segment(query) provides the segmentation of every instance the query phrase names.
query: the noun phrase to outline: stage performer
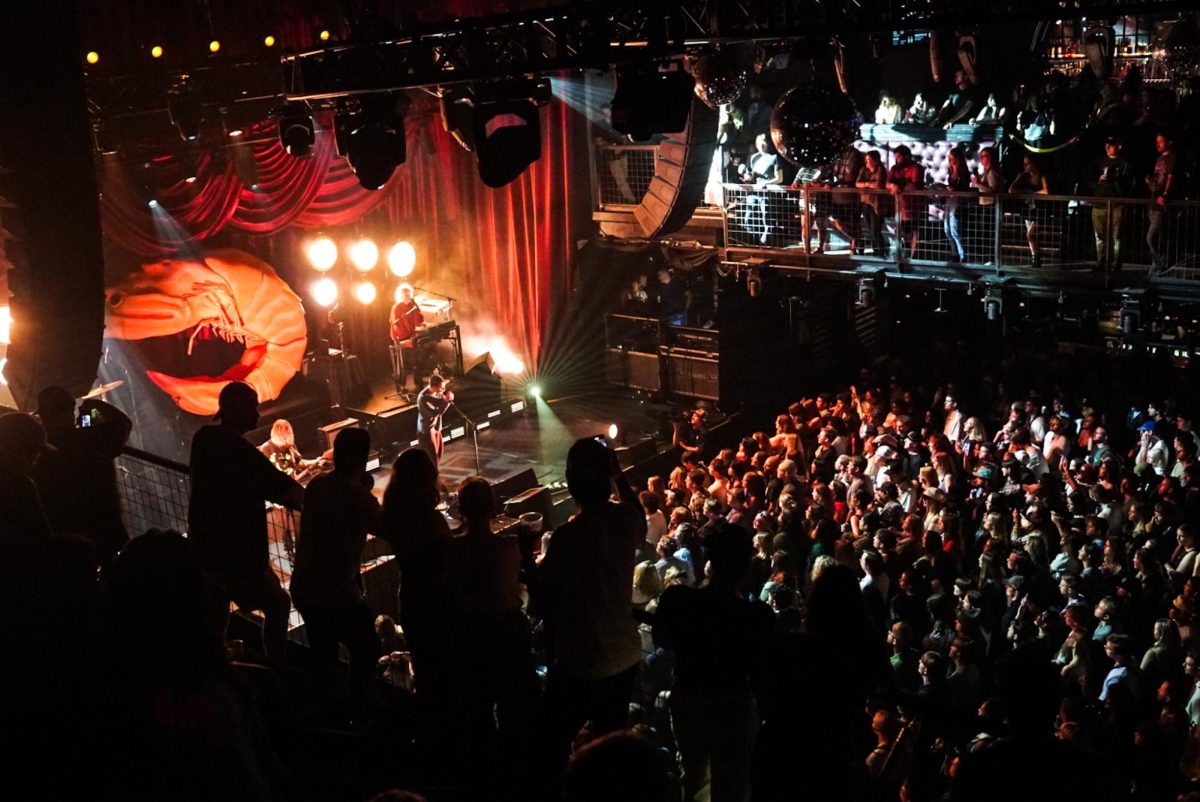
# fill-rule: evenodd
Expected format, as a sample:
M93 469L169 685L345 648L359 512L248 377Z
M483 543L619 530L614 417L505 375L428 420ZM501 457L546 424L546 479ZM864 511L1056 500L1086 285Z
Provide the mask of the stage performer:
M271 429L270 438L257 448L278 469L290 476L295 477L306 469L320 463L319 459L310 460L304 459L295 444L294 429L288 420L280 418L275 421Z
M413 336L416 331L425 321L423 315L414 299L414 291L412 286L406 283L399 286L399 297L390 314L390 328L391 338L399 356L399 374L397 378L399 385L406 384L407 372L402 349L414 349Z
M428 385L418 394L417 401L418 413L417 430L419 447L428 454L437 467L443 452L442 427L442 416L454 400L453 393L446 389L444 377L435 373L429 379Z

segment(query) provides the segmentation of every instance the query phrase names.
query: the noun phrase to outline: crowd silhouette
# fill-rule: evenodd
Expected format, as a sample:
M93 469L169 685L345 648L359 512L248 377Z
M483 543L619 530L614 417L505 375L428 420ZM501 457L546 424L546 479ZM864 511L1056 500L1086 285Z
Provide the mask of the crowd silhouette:
M747 432L736 448L682 451L678 469L635 492L606 444L586 437L569 449L566 476L577 512L545 537L494 535L495 500L488 481L473 477L455 490L459 532L447 523L436 465L420 448L399 454L380 503L365 468L371 440L365 431L344 431L333 448L333 469L300 488L244 439L259 417L253 390L234 383L222 393L219 420L194 436L189 532L122 533L112 462L130 428L115 408L88 406L93 426L67 426L75 403L58 388L43 392L37 415L0 415L0 523L4 721L21 739L7 750L16 798L223 799L393 799L978 800L1010 798L1019 786L1030 799L1193 799L1200 779L1197 533L1200 490L1190 418L1167 398L1118 420L1067 393L1051 399L944 385L930 392L865 373L854 388L801 400L776 418L776 432ZM399 624L373 614L359 574L368 538L386 542L400 571ZM303 509L289 589L269 566L264 511L267 500ZM306 625L304 645L287 640L292 603ZM230 618L231 607L261 619L261 647L242 617ZM45 771L68 748L73 771ZM86 451L86 466L60 461Z

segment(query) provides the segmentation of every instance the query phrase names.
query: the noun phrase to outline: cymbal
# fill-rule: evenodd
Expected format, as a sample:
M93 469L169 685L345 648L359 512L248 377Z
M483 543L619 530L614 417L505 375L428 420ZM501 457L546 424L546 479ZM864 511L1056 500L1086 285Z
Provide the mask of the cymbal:
M124 384L124 380L116 380L105 384L98 386L82 397L78 400L86 400L100 396L120 387Z

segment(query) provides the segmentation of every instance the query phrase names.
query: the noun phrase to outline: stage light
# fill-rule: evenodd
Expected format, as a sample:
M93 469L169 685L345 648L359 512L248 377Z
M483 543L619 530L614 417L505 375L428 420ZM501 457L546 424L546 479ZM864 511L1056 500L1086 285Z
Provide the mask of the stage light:
M219 51L221 46L219 40L213 39L209 44L209 48L210 52L215 54Z
M0 309L0 344L6 345L10 343L12 320L11 307L3 305Z
M361 186L370 190L376 190L384 186L391 177L396 167L406 160L406 142L403 124L403 114L409 103L406 95L390 95L362 99L359 113L342 123L348 131L344 147L347 159ZM342 138L339 131L338 138L340 146Z
M529 393L535 398L542 398L542 387L538 384L532 384L529 388Z
M474 141L479 175L486 186L497 188L512 182L541 157L541 141L538 106L531 100L522 99L496 104L486 104L476 111Z
M276 42L275 36L271 35L267 35L264 39L264 45L269 48L274 46Z
M156 45L151 48L150 53L152 57L156 59L161 58L164 52L162 46Z
M327 237L321 237L310 243L307 249L307 256L313 267L319 271L325 272L331 269L336 263L338 256L338 249L333 240Z
M655 67L639 66L618 71L617 88L610 105L612 125L615 130L640 141L647 139L654 133L671 133L683 130L688 122L695 85L693 78L682 70L660 71Z
M156 209L160 206L159 202L155 199L150 199L147 204L150 209Z
M198 90L184 78L179 83L169 89L167 95L167 103L169 118L181 137L186 141L193 142L199 138L203 121L203 102Z
M541 156L541 138L538 108L549 102L552 92L549 80L544 79L519 79L476 84L444 91L441 104L444 126L464 149L476 154L478 172L485 185L496 188L511 182Z
M861 279L858 285L856 305L859 308L868 308L874 305L875 292L873 280L868 279Z
M328 307L332 305L336 302L338 295L338 286L331 278L323 278L313 283L310 290L313 297L317 304L323 307Z
M7 357L3 358L0 358L0 386L8 386L7 378L5 373L7 365Z
M1127 336L1135 335L1140 328L1140 305L1137 299L1127 296L1123 296L1121 307L1119 313L1119 326L1122 333Z
M353 244L349 250L350 259L356 269L362 272L368 272L376 266L379 256L378 246L372 240L364 238Z
M355 285L354 290L355 298L361 303L365 305L370 304L376 300L377 296L377 288L371 281L363 281Z
M315 141L315 129L313 120L309 113L308 107L303 103L288 103L280 113L278 123L278 133L280 142L288 154L294 157L301 158L309 156Z
M400 278L409 277L415 268L416 256L414 247L408 241L399 241L389 250L387 258L389 269L394 275Z
M1003 300L1001 296L995 293L989 288L986 292L983 300L986 318L993 323L1000 320L1003 314Z
M86 55L86 60L88 64L94 64L98 63L100 57L97 51L89 51Z
M321 41L327 41L331 38L331 34L329 30L324 29L319 32L319 37Z
M616 423L609 425L607 432L607 435L609 439L614 441L617 440L619 433L619 429Z

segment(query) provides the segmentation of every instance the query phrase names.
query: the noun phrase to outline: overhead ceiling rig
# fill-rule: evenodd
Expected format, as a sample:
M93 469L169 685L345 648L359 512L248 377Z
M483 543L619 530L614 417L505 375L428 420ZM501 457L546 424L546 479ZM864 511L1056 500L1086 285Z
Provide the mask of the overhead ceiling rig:
M696 0L609 3L593 0L543 9L461 20L438 26L416 27L364 42L350 43L284 56L285 92L289 100L319 101L356 94L390 91L617 64L673 56L713 43L736 41L767 42L855 33L976 25L1008 21L1141 13L1170 13L1192 7L1188 0L994 0L985 4L972 0Z

